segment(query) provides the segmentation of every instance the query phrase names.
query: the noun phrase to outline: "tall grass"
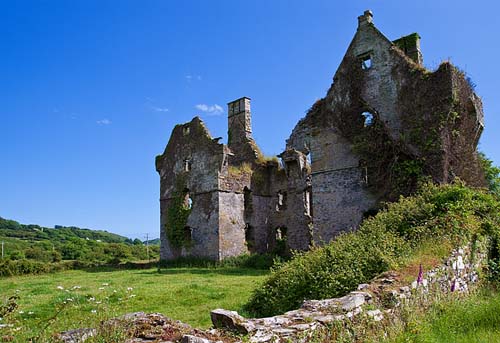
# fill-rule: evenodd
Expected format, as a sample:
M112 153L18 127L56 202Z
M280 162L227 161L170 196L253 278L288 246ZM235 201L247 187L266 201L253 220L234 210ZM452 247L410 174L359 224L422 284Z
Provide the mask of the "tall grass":
M408 312L399 324L388 328L389 338L382 340L389 343L403 343L407 342L424 343L491 343L500 342L500 292L490 287L484 287L480 291L465 298L455 297L447 297L434 303L430 307L423 309L415 308L413 312Z

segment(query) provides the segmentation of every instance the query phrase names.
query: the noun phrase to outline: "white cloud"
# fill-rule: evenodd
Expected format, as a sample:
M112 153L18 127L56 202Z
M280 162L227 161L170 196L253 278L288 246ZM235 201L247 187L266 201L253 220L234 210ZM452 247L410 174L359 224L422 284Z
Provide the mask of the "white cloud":
M195 106L195 108L210 115L219 115L223 113L224 111L222 107L220 105L216 104L212 105L203 104L199 104Z
M169 109L168 108L164 108L160 107L152 106L152 109L157 112L169 112Z
M202 80L202 76L200 75L186 75L185 78L188 82L191 82L193 80L201 81Z
M97 121L96 122L97 124L102 125L110 125L112 122L108 119L105 118Z

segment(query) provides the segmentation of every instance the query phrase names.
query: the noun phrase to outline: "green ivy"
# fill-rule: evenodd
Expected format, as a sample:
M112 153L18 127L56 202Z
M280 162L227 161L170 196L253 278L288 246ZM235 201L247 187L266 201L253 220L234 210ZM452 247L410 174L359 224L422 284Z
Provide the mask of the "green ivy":
M185 200L186 194L185 192L186 186L185 176L179 175L176 181L176 188L167 210L166 233L170 244L178 248L185 246L189 246L190 242L186 240L184 230L186 226L188 218L191 212L191 210Z

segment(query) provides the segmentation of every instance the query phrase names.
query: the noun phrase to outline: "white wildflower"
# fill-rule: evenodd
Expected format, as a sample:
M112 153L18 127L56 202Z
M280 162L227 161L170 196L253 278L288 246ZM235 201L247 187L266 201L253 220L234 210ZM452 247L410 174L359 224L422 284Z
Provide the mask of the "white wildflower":
M97 313L97 310L96 309L92 309L91 312L91 313L95 313L93 314Z
M59 290L64 290L64 287L60 285L59 284L56 288Z
M99 290L104 290L104 287L99 287Z
M109 283L102 283L102 286L109 286Z
M132 287L128 287L127 290L127 291L131 291L134 289Z

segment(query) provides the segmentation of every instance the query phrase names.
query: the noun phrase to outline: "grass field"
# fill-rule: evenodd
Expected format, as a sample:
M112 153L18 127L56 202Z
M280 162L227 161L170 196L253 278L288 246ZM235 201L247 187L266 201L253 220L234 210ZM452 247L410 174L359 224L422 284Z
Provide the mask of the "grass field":
M45 332L56 332L73 328L96 326L100 320L131 312L141 311L148 312L159 312L171 318L183 321L196 327L208 328L211 324L209 314L211 309L220 308L240 310L252 291L266 275L268 271L240 268L165 268L159 273L156 269L89 272L85 271L72 271L34 276L23 276L0 279L0 303L5 301L8 296L16 294L20 297L18 301L19 306L14 316L17 320L16 326L20 327L23 332L27 330L37 333L50 323ZM62 312L54 317L58 310Z
M409 314L401 331L392 338L383 342L400 343L412 342L417 343L500 343L500 292L489 287L484 287L474 294L462 299L450 297L449 299L437 302L424 311L418 310Z

